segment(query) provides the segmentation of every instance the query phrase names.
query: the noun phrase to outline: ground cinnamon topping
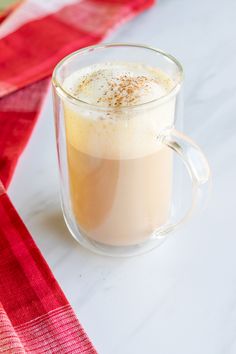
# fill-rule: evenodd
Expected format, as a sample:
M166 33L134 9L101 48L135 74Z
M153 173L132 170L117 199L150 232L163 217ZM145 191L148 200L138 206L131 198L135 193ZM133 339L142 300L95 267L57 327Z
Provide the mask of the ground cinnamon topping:
M74 95L83 101L90 103L99 104L100 106L117 108L131 106L150 101L153 99L160 97L168 91L173 84L170 78L164 75L156 69L151 68L138 65L134 66L134 73L126 70L123 64L124 70L122 73L122 64L112 65L108 63L101 65L101 68L96 69L96 64L94 67L94 71L84 72L79 81L74 87L70 87ZM147 76L143 71L147 70Z
M119 79L110 79L107 83L108 89L103 96L98 98L97 103L103 103L109 106L109 107L113 106L117 107L131 105L129 104L134 104L136 100L140 99L140 90L148 91L150 87L150 83L151 79L145 76L129 77L127 75L119 76Z

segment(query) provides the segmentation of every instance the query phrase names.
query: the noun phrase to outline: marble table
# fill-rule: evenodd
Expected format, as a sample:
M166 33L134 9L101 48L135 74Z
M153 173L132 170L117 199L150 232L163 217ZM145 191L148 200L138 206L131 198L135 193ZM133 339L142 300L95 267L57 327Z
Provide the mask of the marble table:
M210 201L204 213L198 215L159 248L148 254L128 259L116 259L97 256L82 248L69 234L63 221L59 203L57 166L55 149L51 95L49 94L30 142L21 158L9 191L15 205L90 337L100 354L236 354L236 230L236 196L235 192L236 178L236 84L235 76L236 50L236 0L207 0L203 1L175 0L160 0L157 5L117 31L108 40L146 43L163 49L175 55L182 63L185 69L185 132L199 143L209 159L213 175L213 188Z

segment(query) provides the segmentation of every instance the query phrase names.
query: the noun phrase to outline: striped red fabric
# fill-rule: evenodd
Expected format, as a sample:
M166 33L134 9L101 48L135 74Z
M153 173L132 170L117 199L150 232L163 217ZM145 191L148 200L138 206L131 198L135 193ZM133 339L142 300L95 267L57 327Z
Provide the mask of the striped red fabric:
M0 179L5 187L8 187L19 157L27 143L38 117L45 94L49 85L49 79L46 78L4 97L0 99L0 175Z
M83 353L94 354L96 351L77 319L73 311L33 240L2 187L0 187L0 248L1 252L0 263L0 352L11 353Z
M8 186L14 171L18 159L27 143L36 122L49 82L48 78L57 62L64 56L74 50L99 42L116 26L150 6L154 0L52 0L48 1L26 0L0 25L0 168L0 352L16 354L23 353L83 353L92 354L96 351L87 336L29 233L18 215L4 189Z

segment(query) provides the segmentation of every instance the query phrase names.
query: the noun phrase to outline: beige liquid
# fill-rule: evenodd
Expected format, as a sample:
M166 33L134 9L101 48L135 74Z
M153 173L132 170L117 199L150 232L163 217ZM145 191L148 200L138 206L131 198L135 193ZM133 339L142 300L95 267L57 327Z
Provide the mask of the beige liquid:
M118 245L134 244L144 240L157 228L166 222L169 214L171 195L171 166L171 151L167 148L162 148L156 152L142 158L113 160L99 158L86 154L82 153L69 144L68 147L68 157L71 199L74 215L81 229L92 239L105 244Z
M110 114L101 117L101 113L97 114L68 104L64 104L67 146L68 169L71 205L74 217L79 227L88 238L109 245L130 245L139 243L146 240L154 231L165 224L169 217L171 201L172 169L172 154L171 150L157 143L156 138L165 126L171 125L173 121L175 101L171 101L166 105L134 113L116 112L112 118Z

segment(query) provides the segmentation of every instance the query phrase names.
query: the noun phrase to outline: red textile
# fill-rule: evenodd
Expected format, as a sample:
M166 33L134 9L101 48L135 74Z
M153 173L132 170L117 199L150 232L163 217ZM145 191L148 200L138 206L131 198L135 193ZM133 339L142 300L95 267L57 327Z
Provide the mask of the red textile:
M17 91L0 99L0 179L5 187L7 187L13 174L17 161L27 142L39 115L42 102L45 96L45 93L49 84L49 79L44 79Z
M10 201L7 195L0 186L0 248L1 252L0 261L0 352L11 353L83 353L94 354L96 351L79 323L68 302L57 283L44 259Z

